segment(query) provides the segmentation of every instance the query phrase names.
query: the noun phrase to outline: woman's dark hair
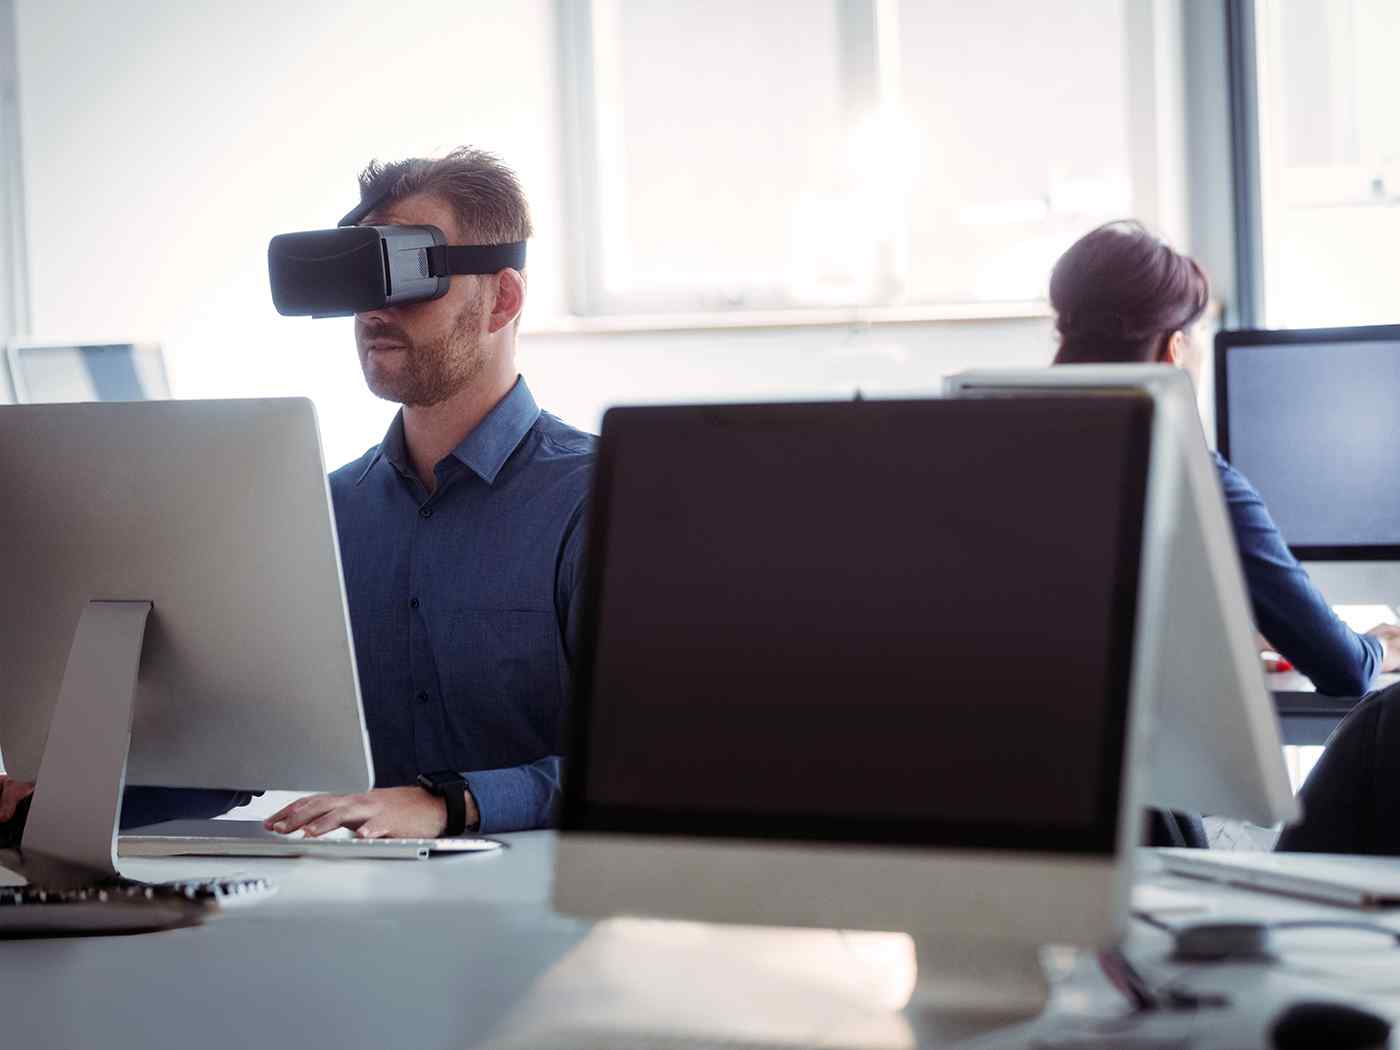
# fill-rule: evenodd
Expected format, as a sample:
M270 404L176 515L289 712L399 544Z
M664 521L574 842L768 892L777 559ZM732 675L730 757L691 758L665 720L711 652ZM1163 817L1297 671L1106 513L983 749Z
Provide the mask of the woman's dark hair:
M1054 363L1151 363L1159 360L1170 334L1187 328L1203 314L1209 302L1209 282L1202 268L1192 259L1177 252L1134 220L1111 222L1086 234L1066 251L1053 268L1050 285L1050 302L1056 313L1060 344Z

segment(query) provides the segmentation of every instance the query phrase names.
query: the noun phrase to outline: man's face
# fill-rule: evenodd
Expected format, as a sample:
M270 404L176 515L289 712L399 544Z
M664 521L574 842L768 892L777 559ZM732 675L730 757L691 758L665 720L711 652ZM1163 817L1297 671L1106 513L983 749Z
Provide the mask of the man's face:
M354 329L359 358L368 387L376 396L406 405L427 406L443 402L470 384L483 371L491 352L483 343L486 330L485 277L453 276L447 295L431 300L356 314ZM365 225L436 225L451 243L461 243L460 229L451 208L440 197L412 196L368 215Z

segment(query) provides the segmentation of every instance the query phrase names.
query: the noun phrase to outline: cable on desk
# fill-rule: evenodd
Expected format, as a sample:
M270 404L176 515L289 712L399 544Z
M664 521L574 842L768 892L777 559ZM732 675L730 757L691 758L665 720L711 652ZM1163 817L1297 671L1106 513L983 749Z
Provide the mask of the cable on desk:
M1136 919L1146 924L1168 933L1174 932L1174 928L1170 925L1149 912L1140 910L1133 910L1131 914Z
M1105 976L1116 989L1128 999L1136 1012L1183 1011L1229 1006L1229 999L1220 993L1200 992L1178 986L1179 976L1155 988L1148 982L1118 948L1098 952L1098 959Z

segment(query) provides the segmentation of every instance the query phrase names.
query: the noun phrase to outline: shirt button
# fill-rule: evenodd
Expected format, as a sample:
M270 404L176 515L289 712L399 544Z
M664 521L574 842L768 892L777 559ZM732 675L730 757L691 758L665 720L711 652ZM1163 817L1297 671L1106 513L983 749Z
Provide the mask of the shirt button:
M426 703L430 700L429 694L425 691L419 691L416 698L421 703Z
M412 609L418 609L420 605L419 599L415 597L411 597L409 604Z
M425 519L433 517L433 509L429 507L421 507L419 510L420 517Z

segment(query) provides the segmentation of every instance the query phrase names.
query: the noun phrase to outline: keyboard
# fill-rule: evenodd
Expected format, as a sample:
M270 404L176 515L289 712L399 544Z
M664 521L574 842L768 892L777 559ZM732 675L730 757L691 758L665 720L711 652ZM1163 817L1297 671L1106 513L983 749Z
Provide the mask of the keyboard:
M235 820L178 820L150 826L133 833L122 833L118 840L118 854L126 857L212 856L265 857L307 857L357 859L425 859L433 855L491 852L502 847L500 842L486 838L398 838L362 839L351 836L312 838L287 836L266 830L259 821Z
M1301 897L1359 908L1375 908L1400 904L1400 858L1376 856L1352 856L1312 853L1279 853L1227 850L1155 849L1167 871L1175 874L1210 880L1244 888Z
M35 886L0 887L0 938L149 932L199 924L227 908L253 902L274 892L271 883L261 878L207 879L155 884L119 879L79 889L57 891Z

